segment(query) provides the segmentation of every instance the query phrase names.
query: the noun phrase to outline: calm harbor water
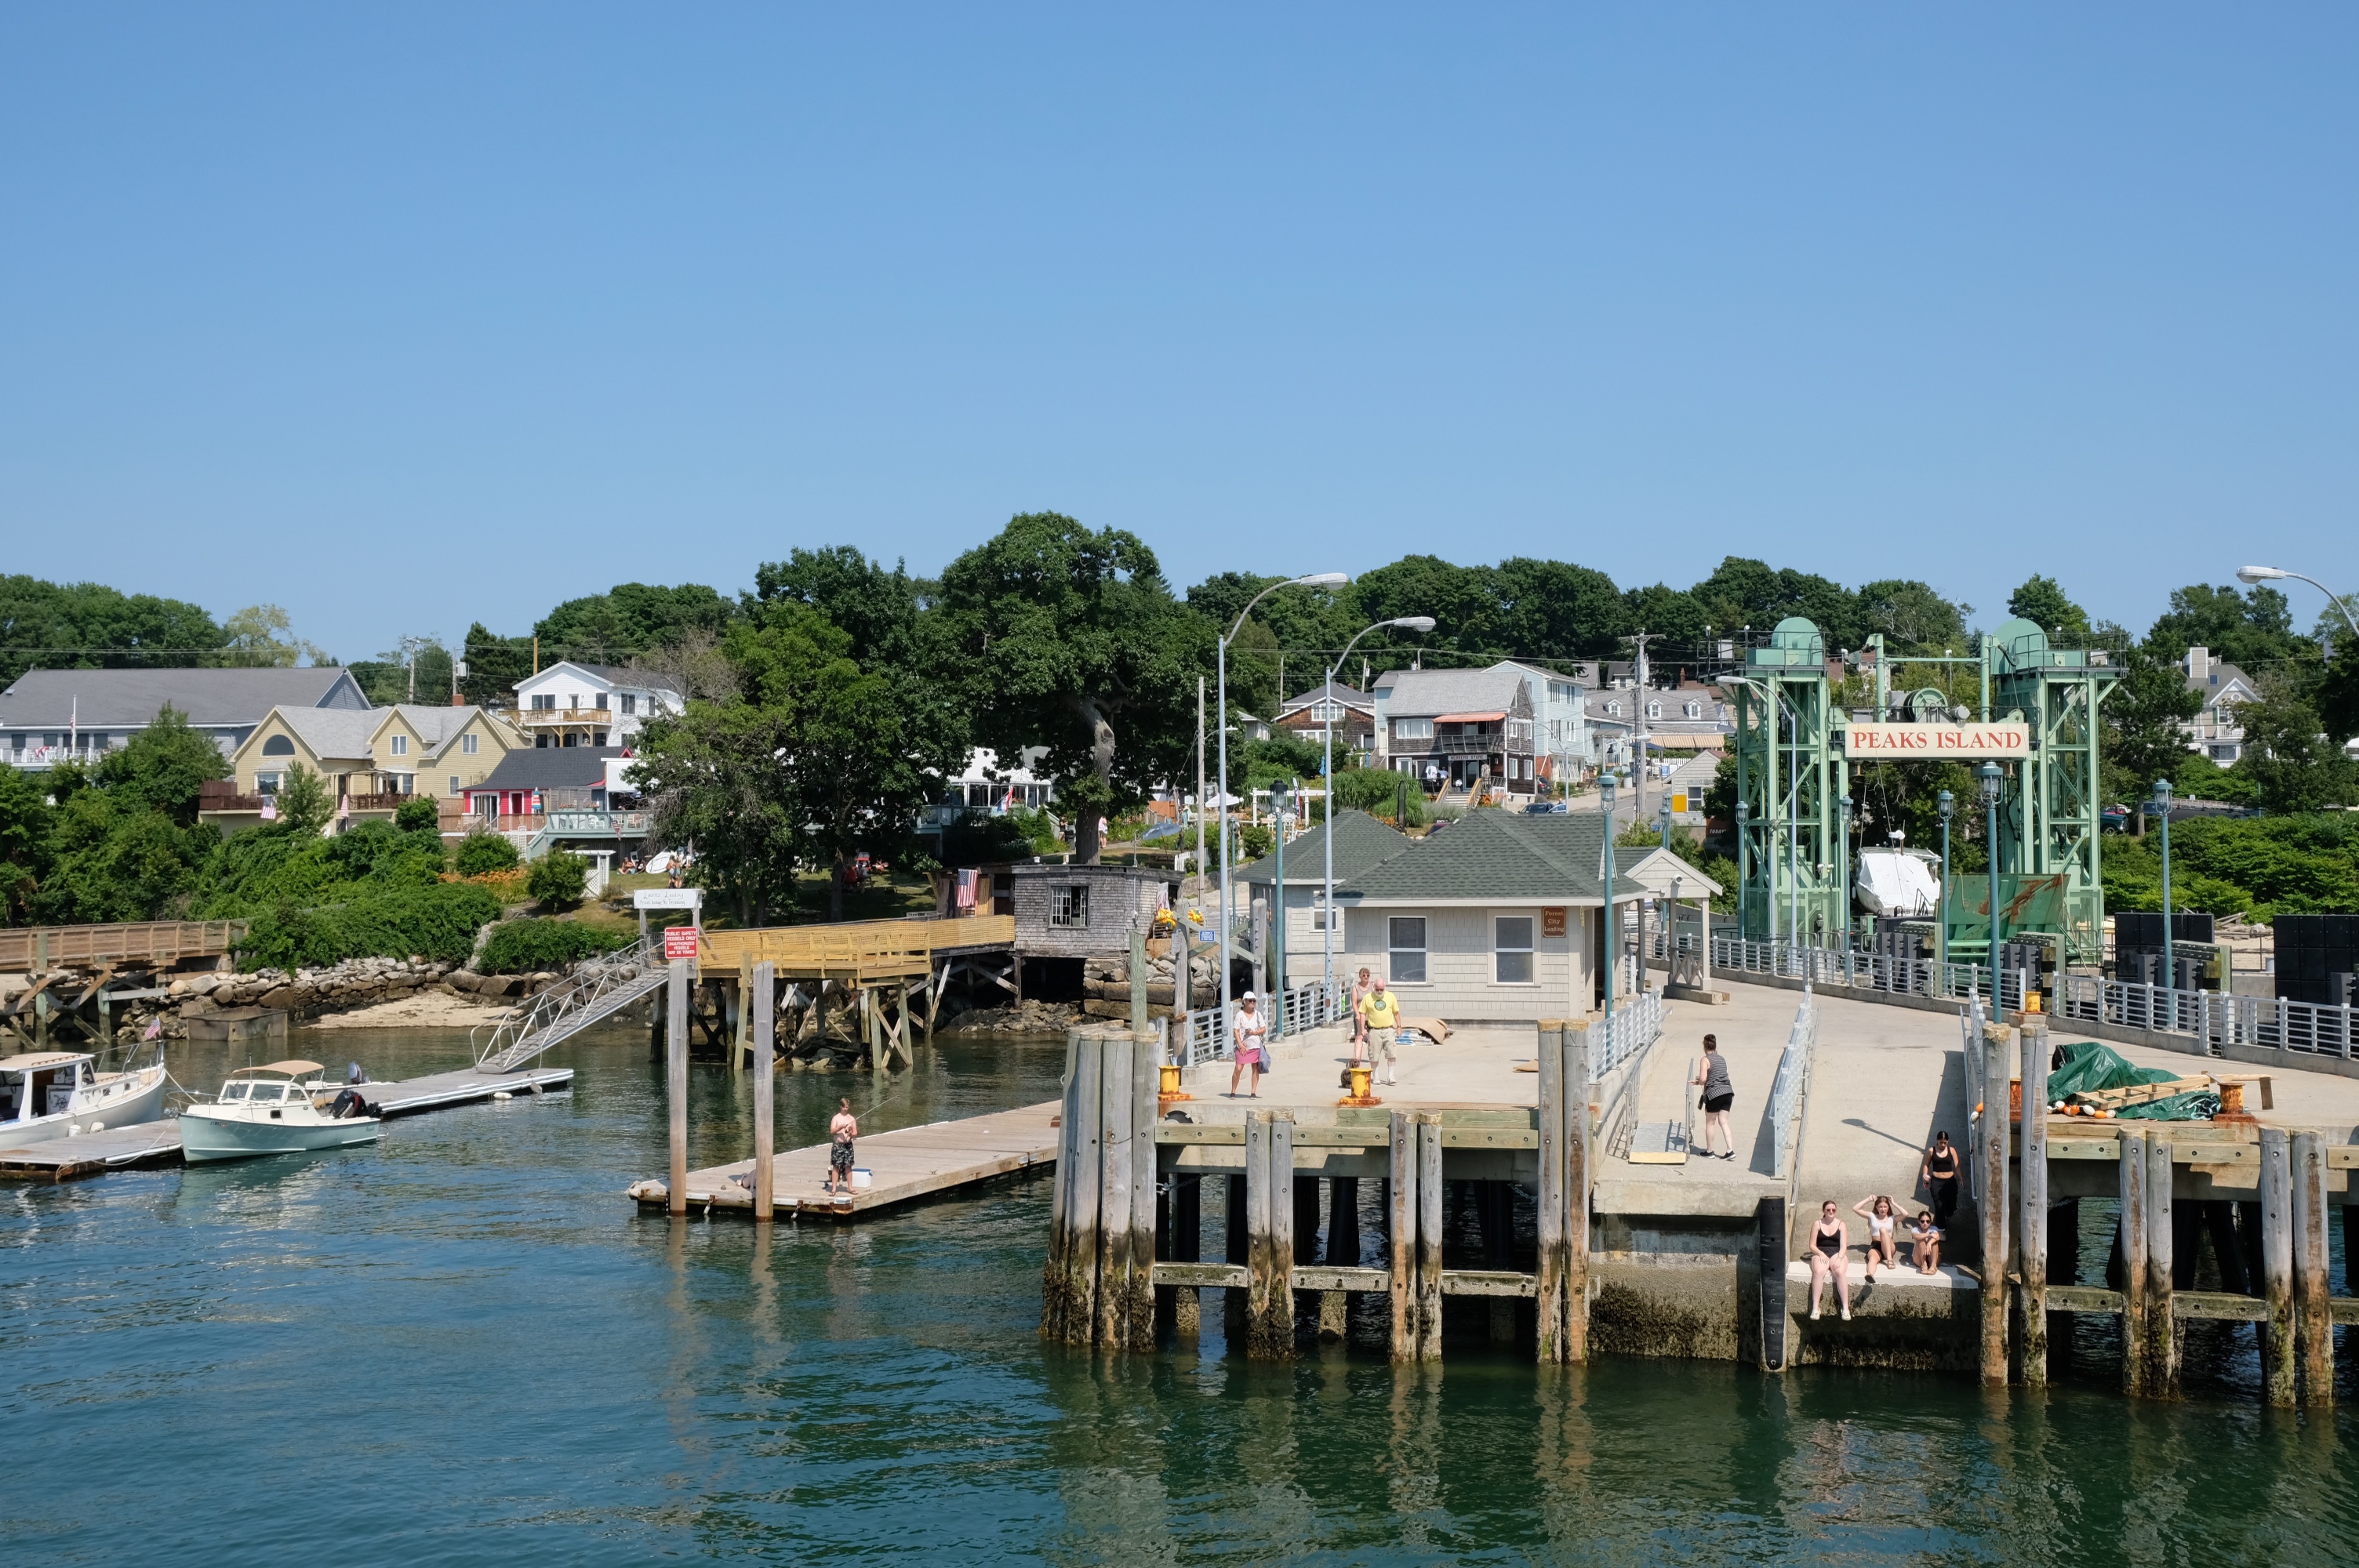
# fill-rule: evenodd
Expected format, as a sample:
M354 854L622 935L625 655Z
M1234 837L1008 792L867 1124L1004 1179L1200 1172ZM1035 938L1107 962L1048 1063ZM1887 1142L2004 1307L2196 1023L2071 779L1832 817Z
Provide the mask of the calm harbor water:
M1035 1181L846 1228L640 1218L620 1189L663 1166L660 1072L633 1029L569 1045L576 1091L398 1120L377 1148L310 1159L118 1174L60 1187L0 1186L2 1563L574 1563L686 1559L997 1562L2337 1563L2359 1559L2359 1418L2267 1413L2250 1398L2248 1329L2196 1340L2187 1402L2131 1405L2108 1389L2095 1346L2083 1376L2038 1399L1930 1376L1802 1371L1777 1379L1715 1364L1615 1362L1546 1376L1517 1357L1455 1345L1442 1369L1398 1373L1368 1353L1334 1349L1278 1369L1226 1356L1216 1327L1187 1352L1116 1360L1045 1347L1035 1336L1048 1188ZM1049 1098L1062 1055L1053 1044L942 1047L865 1117L872 1130ZM462 1060L462 1036L298 1035L298 1051L391 1077ZM744 1079L701 1064L694 1070L694 1163L741 1154L751 1125ZM865 1076L781 1077L781 1140L818 1141L836 1092L877 1098ZM227 1059L183 1048L175 1075L211 1088Z

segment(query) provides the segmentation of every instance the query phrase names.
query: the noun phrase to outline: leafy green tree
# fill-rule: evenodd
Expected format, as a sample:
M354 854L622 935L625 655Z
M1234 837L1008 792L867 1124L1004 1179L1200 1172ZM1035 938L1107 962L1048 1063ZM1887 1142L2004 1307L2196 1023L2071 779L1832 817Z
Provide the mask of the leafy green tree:
M2126 650L2121 660L2122 676L2102 708L2101 785L2112 799L2132 805L2147 797L2156 780L2170 776L2190 755L2181 726L2201 711L2201 696L2188 685L2183 668L2147 645Z
M554 912L569 910L578 905L585 895L590 868L587 859L560 848L553 848L532 865L527 881L527 892L543 909Z
M432 797L415 796L403 802L397 810L394 821L395 827L405 834L435 834L438 854L440 848L440 814L437 803Z
M1087 864L1096 860L1106 816L1143 801L1149 786L1187 772L1194 736L1197 675L1210 668L1213 629L1173 597L1153 553L1136 536L1120 530L1092 532L1070 517L1045 513L1017 515L996 537L953 560L943 576L943 610L974 697L977 738L1008 758L1033 745L1047 749L1043 765L1060 781L1059 798L1074 816L1077 855Z
M2219 657L2238 665L2256 678L2277 665L2299 659L2316 660L2316 645L2293 632L2289 602L2283 593L2263 583L2242 594L2234 584L2214 587L2198 584L2176 589L2170 595L2169 611L2155 622L2145 642L2158 657L2180 659L2190 646L2203 645Z
M2259 697L2237 707L2237 717L2245 731L2244 751L2237 768L2254 778L2262 805L2274 813L2301 812L2354 804L2356 781L2353 762L2323 733L2316 712L2287 676L2272 674L2259 678Z
M763 608L792 601L815 609L848 638L848 655L864 668L922 668L932 651L917 583L900 563L889 571L852 546L837 546L815 550L795 547L785 561L761 564L756 569L755 592L744 606L744 613L756 617Z
M1410 555L1394 563L1362 573L1351 588L1363 624L1378 620L1416 615L1433 616L1437 627L1424 641L1427 667L1474 666L1488 664L1514 650L1506 619L1499 568L1485 567L1461 567L1430 555Z
M182 828L167 815L103 788L79 789L58 808L51 838L52 868L33 902L34 917L45 923L73 924L147 921L168 914L179 901L196 891L199 870L219 837L208 829Z
M1639 629L1633 618L1634 608L1604 572L1565 562L1518 557L1502 562L1491 578L1498 598L1496 633L1504 648L1527 657L1566 661L1611 655L1620 651L1622 636Z
M496 636L479 622L471 624L463 643L462 657L467 668L460 682L462 695L469 704L491 707L513 700L515 686L532 672L532 639Z
M1828 579L1787 568L1774 568L1758 560L1728 556L1711 575L1690 590L1715 628L1725 629L1749 626L1757 633L1767 633L1780 619L1799 615L1816 623L1831 647L1857 647L1861 642L1857 597Z
M189 728L185 715L167 704L147 728L136 732L124 747L105 752L96 766L95 782L126 808L160 810L182 828L195 825L201 785L208 781L228 777L231 770L214 741Z
M511 871L519 863L520 858L515 844L504 835L488 831L477 831L467 834L461 841L453 858L455 870L461 876L474 877Z
M2350 636L2346 629L2344 636L2336 642L2333 661L2326 667L2314 697L2319 715L2327 733L2340 743L2359 735L2359 640Z
M1886 579L1865 584L1857 591L1861 636L1880 633L1891 653L1935 654L1945 648L1965 646L1966 631L1962 609L1923 582L1910 579Z
M681 584L674 588L625 582L605 593L561 602L535 626L544 665L560 658L611 663L658 649L693 631L718 636L730 623L735 607L716 590L702 584Z
M723 646L743 682L745 700L768 715L786 741L779 750L776 781L805 830L806 848L830 868L831 917L842 918L843 893L858 852L898 854L919 810L940 793L940 780L962 762L968 746L967 725L940 684L899 668L864 669L851 655L852 636L800 599L781 599L733 628Z
M276 800L278 819L288 832L298 834L317 834L328 825L335 807L323 777L298 762L285 773Z
M201 663L223 643L223 631L211 615L196 604L144 594L128 595L97 583L58 584L23 575L0 576L0 685L10 683L29 667L164 667Z
M2068 598L2054 578L2035 574L2019 586L2008 599L2008 613L2029 621L2053 634L2060 633L2072 642L2086 641L2092 629L2085 611Z
M51 849L51 807L36 774L10 766L0 765L0 925L23 925L49 866Z
M307 658L316 665L333 662L320 647L293 634L288 612L276 604L262 604L241 609L223 622L222 651L213 662L227 665L251 667L292 667Z
M792 902L794 872L803 849L798 806L787 785L781 760L793 743L784 715L742 698L690 702L684 713L658 719L641 730L637 777L654 813L654 842L695 853L694 881L734 907L741 925L765 924L770 908Z
M1651 644L1654 651L1649 656L1657 662L1675 661L1682 652L1701 648L1711 635L1734 630L1725 622L1706 633L1712 621L1707 607L1693 595L1658 584L1651 587L1632 589L1625 595L1625 623L1635 631L1646 631L1661 640ZM1626 654L1627 649L1607 650Z

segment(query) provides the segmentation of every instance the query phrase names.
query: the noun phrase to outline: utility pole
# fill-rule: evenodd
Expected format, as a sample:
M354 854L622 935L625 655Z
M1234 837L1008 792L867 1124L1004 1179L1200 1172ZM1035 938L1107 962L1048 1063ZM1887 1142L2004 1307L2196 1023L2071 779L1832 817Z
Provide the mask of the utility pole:
M1632 643L1636 646L1635 750L1635 764L1632 771L1634 821L1644 821L1646 815L1646 785L1650 760L1647 750L1649 736L1647 709L1649 689L1647 643L1662 635L1641 632L1623 640Z

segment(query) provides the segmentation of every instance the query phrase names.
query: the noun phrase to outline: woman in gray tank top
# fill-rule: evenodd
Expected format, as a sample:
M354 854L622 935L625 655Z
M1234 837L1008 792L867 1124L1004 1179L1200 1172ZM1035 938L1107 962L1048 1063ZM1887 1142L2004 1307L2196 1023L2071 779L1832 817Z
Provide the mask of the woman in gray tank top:
M1730 1124L1730 1111L1734 1098L1733 1084L1724 1056L1718 1050L1715 1035L1707 1033L1702 1039L1703 1054L1690 1084L1700 1089L1700 1107L1705 1113L1703 1156L1734 1160L1734 1141ZM1715 1131L1723 1148L1716 1152L1712 1145Z

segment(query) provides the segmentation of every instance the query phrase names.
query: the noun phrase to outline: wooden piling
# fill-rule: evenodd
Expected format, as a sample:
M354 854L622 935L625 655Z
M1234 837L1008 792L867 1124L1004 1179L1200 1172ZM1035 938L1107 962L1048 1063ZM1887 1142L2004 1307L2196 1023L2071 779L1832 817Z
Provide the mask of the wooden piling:
M667 1092L669 1117L668 1212L673 1217L685 1217L688 1200L687 1096L688 1092L690 959L670 959L667 982L668 1026L667 1038Z
M1418 1170L1417 1359L1440 1360L1441 1354L1441 1296L1443 1207L1441 1118L1438 1111L1418 1112Z
M1273 1358L1291 1357L1295 1342L1295 1299L1293 1282L1296 1261L1297 1180L1294 1165L1292 1111L1282 1108L1270 1111L1268 1144L1271 1235L1269 1248L1271 1277L1267 1300L1268 1319L1264 1331Z
M1152 1267L1156 1255L1158 1179L1158 1149L1154 1134L1158 1118L1158 1057L1152 1033L1134 1036L1130 1083L1132 1139L1130 1230L1131 1269L1125 1315L1128 1329L1126 1343L1131 1349L1152 1350L1155 1341L1155 1289L1152 1282Z
M1077 1028L1069 1035L1072 1064L1063 1103L1059 1181L1063 1210L1044 1282L1043 1334L1068 1343L1088 1344L1093 1338L1095 1325L1103 1130L1101 1094L1103 1042L1089 1030Z
M1562 1021L1542 1021L1538 1028L1538 1177L1536 1185L1537 1264L1536 1303L1538 1360L1545 1364L1570 1361L1566 1338L1567 1220L1566 1098L1562 1087L1564 1058Z
M2025 1385L2039 1388L2047 1383L2048 1143L2047 1088L2050 1049L2046 1027L2026 1027L2020 1031L2023 1109L2018 1169L2018 1238L2021 1320L2018 1359Z
M1171 1178L1171 1211L1170 1247L1172 1260L1181 1262L1200 1262L1202 1249L1202 1175L1175 1172ZM1183 1338L1194 1338L1201 1331L1201 1292L1195 1287L1176 1287L1171 1316L1174 1332Z
M2294 1132L2290 1141L2293 1292L2300 1402L2312 1407L2333 1404L2333 1332L2330 1299L2326 1153L2323 1135L2315 1130Z
M1980 1371L1984 1383L2004 1386L2007 1380L2008 1173L2011 1138L2009 1112L2013 1031L2003 1025L1985 1025L1984 1052L1984 1081L1981 1087L1982 1112L1979 1121L1982 1181L1979 1213L1982 1255L1980 1286Z
M1127 1343L1131 1272L1131 1195L1133 1141L1131 1074L1136 1043L1126 1034L1105 1033L1096 1041L1101 1054L1101 1127L1099 1184L1101 1217L1097 1238L1098 1269L1094 1343L1111 1347Z
M2146 1130L2124 1125L2119 1128L2119 1214L2116 1242L2121 1255L2124 1303L2122 1321L2123 1368L2123 1391L2136 1397L2147 1393L2145 1352L2147 1317L2147 1163Z
M1326 1263L1332 1267L1358 1267L1361 1263L1358 1177L1329 1178ZM1341 1290L1323 1292L1320 1306L1320 1335L1322 1339L1342 1339L1346 1330L1348 1294Z
M753 1026L755 1124L754 1218L758 1222L772 1221L775 1214L774 1173L776 1148L774 1080L775 1051L775 965L766 961L754 968L751 987Z
M1418 1196L1418 1130L1412 1112L1396 1108L1389 1115L1389 1177L1387 1194L1387 1253L1390 1280L1390 1352L1395 1363L1416 1360L1416 1241L1420 1206Z
M1591 1226L1589 1206L1593 1130L1591 1102L1593 1050L1595 1045L1589 1025L1568 1025L1564 1032L1560 1078L1564 1134L1563 1260L1563 1360L1572 1363L1586 1363L1590 1292Z
M2285 1129L2264 1126L2260 1130L2262 1210L2262 1271L2267 1314L2262 1332L2262 1368L2265 1400L2272 1406L2292 1407L2297 1399L2297 1366L2293 1283L2294 1238L2293 1184L2290 1137Z
M1291 1122L1279 1122L1277 1112L1258 1109L1248 1111L1245 1132L1247 1262L1246 1341L1248 1356L1257 1359L1284 1359L1292 1352L1291 1252L1288 1235L1291 1219ZM1281 1126L1286 1133L1285 1186L1280 1187L1276 1149Z
M751 947L741 953L735 996L734 1017L730 1054L732 1070L742 1070L748 1065L755 1052L754 1010L749 1002L754 993L754 961Z
M2172 1189L2172 1146L2168 1128L2159 1126L2148 1130L2146 1140L2147 1171L2146 1206L2147 1232L2146 1392L2149 1398L2176 1398L2179 1390L2180 1331L2174 1306L2175 1279L2175 1214Z

